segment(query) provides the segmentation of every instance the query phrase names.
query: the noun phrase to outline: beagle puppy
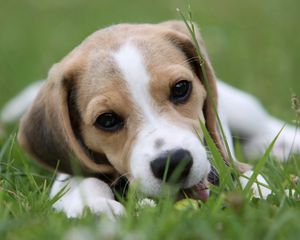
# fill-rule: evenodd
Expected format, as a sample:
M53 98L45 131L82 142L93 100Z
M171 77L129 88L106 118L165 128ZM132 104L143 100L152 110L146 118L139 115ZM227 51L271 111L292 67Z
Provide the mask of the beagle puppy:
M207 74L208 84L204 83L203 74L193 41L184 23L179 21L170 21L157 24L119 24L95 32L58 63L51 68L46 83L37 84L38 93L30 107L22 118L18 135L18 142L30 155L41 163L60 172L51 190L51 198L65 187L66 193L53 205L56 209L64 212L70 217L79 217L87 206L95 214L104 213L111 217L124 214L124 206L114 199L112 188L115 182L122 176L126 177L130 183L137 183L139 190L149 196L156 196L160 194L164 180L168 182L177 171L176 183L183 189L196 190L196 197L205 201L208 196L207 182L212 180L215 174L198 120L204 123L225 161L229 159L218 126L213 104L217 104L218 111L231 153L235 159L231 133L233 132L244 139L243 147L247 156L252 157L262 154L283 126L283 122L269 115L255 98L222 82L217 80L199 31L196 31L197 40L205 59L203 66ZM294 126L286 125L271 154L281 159L286 159L290 153L300 153L300 134L296 132ZM248 176L253 172L236 162L237 166ZM270 193L269 189L262 187L264 197ZM258 180L264 182L263 176L259 176ZM212 98L208 96L209 88ZM258 195L258 191L254 190L254 194ZM248 183L243 179L242 184Z

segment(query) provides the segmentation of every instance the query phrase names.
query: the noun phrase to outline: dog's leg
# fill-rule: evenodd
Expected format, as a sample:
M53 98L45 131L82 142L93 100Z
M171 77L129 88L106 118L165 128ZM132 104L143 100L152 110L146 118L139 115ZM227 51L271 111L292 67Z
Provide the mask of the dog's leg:
M290 153L300 153L300 132L296 131L296 127L291 125L285 125L284 122L269 115L259 102L251 95L234 88L220 81L218 82L219 100L220 108L225 112L227 121L232 132L242 139L244 143L243 147L245 152L246 156L250 158L257 157L262 154L275 137L280 131L284 127L282 132L276 142L273 149L272 154L280 160L286 160Z
M89 208L92 213L97 214L104 214L111 219L115 219L115 216L122 215L125 213L124 207L118 202L114 200L114 196L111 189L107 184L100 180L96 178L91 178L73 177L69 175L59 173L53 185L51 190L50 197L52 198L62 191L62 197L55 203L53 207L58 211L62 211L70 218L80 217L82 215L85 208Z

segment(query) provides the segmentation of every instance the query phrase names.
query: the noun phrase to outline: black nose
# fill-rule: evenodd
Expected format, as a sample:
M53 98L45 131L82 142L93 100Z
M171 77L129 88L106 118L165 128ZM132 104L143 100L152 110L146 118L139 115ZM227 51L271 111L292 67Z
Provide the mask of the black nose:
M182 149L177 149L179 150L170 151L166 152L151 162L151 168L154 175L156 177L162 180L171 181L177 182L183 179L188 175L193 164L193 159L189 151Z

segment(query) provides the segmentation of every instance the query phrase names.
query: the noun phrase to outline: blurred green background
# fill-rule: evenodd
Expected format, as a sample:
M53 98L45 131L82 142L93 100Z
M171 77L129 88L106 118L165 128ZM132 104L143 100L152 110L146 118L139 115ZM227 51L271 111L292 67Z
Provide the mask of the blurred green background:
M170 19L180 18L176 11L177 7L185 11L190 1L192 8L193 18L200 26L214 66L218 76L224 80L259 97L272 113L289 121L293 119L293 113L290 107L290 98L292 91L300 95L300 26L300 0L254 0L250 1L232 0L196 0L186 1L172 0L164 1L158 0L150 1L140 0L132 1L126 0L94 1L73 0L0 0L0 107L15 94L31 82L46 77L48 70L52 64L58 61L88 35L98 29L115 23L126 22L157 22Z

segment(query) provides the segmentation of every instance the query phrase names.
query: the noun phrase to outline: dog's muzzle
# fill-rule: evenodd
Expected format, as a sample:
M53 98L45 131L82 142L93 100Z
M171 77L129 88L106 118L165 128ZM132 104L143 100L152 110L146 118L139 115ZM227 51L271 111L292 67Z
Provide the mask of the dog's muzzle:
M190 152L184 149L176 149L174 150L165 152L159 156L154 160L150 164L152 172L155 177L168 183L179 183L183 181L187 178L193 164L193 159ZM207 200L209 195L208 182L214 185L219 185L219 178L217 170L211 165L211 170L206 179L201 180L201 181L192 187L188 189L182 189L184 193L180 198L183 197L188 196L195 199L199 199L203 201Z

